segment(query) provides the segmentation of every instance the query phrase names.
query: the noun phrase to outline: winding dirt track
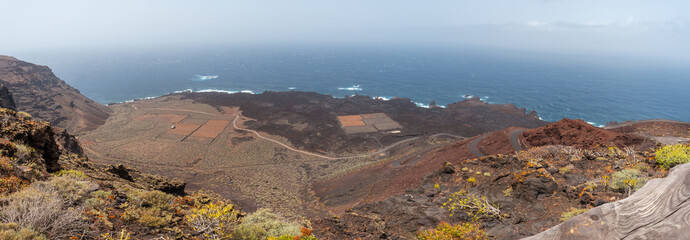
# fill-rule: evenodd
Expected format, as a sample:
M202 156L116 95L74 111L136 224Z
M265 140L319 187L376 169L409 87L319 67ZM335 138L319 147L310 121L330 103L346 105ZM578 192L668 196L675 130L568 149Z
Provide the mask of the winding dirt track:
M479 145L480 141L491 134L492 133L487 133L471 141L468 146L469 150L476 156L481 158L482 157L487 156L486 154L492 154L490 153L485 153L480 150ZM517 129L510 132L509 136L510 142L516 152L518 152L522 150L522 145L521 147L519 136L525 131L529 129Z
M510 141L515 151L518 152L522 150L521 143L520 145L519 139L520 135L525 131L529 129L516 129L518 130L513 130L510 135Z
M236 122L238 118L239 120L239 115L235 115L235 119L233 120L232 124L234 128L239 130L251 132L255 134L259 138L270 141L279 145L289 150L300 153L330 160L337 160L346 159L361 158L370 156L382 153L400 144L416 140L421 137L415 137L400 141L383 148L375 152L360 155L352 156L336 157L332 157L314 153L293 148L285 144L273 139L265 137L261 135L256 131L249 129L237 127ZM448 136L455 136L453 135L443 133L434 135L433 136L447 135Z
M475 139L469 143L469 149L474 155L478 157L482 157L487 156L483 153L482 153L478 147L480 141L487 136L489 135L487 134L485 134Z

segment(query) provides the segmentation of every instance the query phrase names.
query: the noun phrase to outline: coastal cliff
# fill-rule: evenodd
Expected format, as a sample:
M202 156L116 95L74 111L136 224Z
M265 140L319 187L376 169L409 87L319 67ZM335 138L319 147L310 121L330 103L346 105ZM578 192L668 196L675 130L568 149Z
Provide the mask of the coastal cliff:
M16 104L16 110L26 112L37 118L48 121L55 126L67 129L74 134L94 129L105 122L111 112L109 108L93 101L84 96L77 90L55 76L50 68L22 61L12 57L0 55L0 84L4 85L11 92Z

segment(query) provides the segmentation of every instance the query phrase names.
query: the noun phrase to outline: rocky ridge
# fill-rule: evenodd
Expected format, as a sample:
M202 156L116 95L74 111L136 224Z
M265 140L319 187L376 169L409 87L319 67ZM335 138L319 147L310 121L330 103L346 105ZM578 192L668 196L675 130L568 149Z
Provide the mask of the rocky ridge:
M53 74L50 68L25 62L12 57L0 55L0 84L4 85L11 92L16 103L16 110L26 112L39 119L45 120L58 127L64 128L73 133L77 133L94 129L105 122L110 113L110 109L85 97L77 90L68 85Z

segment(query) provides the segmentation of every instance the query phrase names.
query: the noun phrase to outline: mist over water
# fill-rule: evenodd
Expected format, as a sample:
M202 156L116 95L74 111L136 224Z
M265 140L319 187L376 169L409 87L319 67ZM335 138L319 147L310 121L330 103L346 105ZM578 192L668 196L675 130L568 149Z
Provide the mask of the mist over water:
M510 103L528 110L536 110L541 118L547 121L556 121L562 118L579 118L597 125L602 125L610 121L618 121L663 118L690 121L687 93L690 88L690 71L683 68L620 59L582 56L577 58L543 54L530 54L492 50L427 49L401 48L330 48L271 48L169 51L145 53L139 52L111 54L89 54L31 55L23 59L52 67L57 76L81 91L84 95L104 104L154 96L190 89L194 91L259 92L266 91L313 91L338 97L356 94L381 97L387 99L397 96L410 98L420 106L426 106L434 99L440 106L463 100L467 95L476 96L489 103Z

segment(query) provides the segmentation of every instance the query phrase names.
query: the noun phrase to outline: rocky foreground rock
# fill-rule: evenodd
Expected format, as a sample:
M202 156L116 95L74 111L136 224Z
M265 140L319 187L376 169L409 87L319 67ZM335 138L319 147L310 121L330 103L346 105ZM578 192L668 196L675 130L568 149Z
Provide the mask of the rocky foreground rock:
M690 225L690 163L674 167L666 178L652 179L643 187L629 197L622 200L602 205L570 219L553 228L534 236L526 238L530 240L571 239L690 239L689 231Z

